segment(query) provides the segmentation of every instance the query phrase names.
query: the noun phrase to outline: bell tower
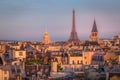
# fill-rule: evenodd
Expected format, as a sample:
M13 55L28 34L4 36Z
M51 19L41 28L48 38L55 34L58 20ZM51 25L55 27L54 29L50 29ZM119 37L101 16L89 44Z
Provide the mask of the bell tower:
M89 41L94 42L98 42L99 38L98 37L98 32L96 22L94 18L94 20L93 27L91 33L89 40Z

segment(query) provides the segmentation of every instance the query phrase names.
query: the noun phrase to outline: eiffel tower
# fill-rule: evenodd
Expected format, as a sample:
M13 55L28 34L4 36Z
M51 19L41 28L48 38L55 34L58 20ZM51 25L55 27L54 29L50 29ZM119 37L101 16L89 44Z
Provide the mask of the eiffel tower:
M75 19L75 11L74 8L72 13L73 13L72 25L72 29L69 40L67 41L74 41L72 42L80 41L78 38L76 30Z

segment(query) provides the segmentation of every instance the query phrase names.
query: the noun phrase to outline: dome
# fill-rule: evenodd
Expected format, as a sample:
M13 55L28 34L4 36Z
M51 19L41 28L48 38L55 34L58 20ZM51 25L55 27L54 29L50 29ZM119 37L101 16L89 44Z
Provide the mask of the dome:
M48 32L46 31L43 37L43 43L45 44L49 44L50 42L50 38Z

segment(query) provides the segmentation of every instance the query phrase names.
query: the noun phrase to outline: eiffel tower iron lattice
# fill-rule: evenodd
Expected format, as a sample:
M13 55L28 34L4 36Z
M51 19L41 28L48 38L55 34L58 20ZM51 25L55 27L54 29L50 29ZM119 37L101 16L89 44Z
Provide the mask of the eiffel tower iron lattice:
M67 41L79 41L76 30L75 19L75 11L74 8L72 13L73 13L72 25L72 29L69 40Z

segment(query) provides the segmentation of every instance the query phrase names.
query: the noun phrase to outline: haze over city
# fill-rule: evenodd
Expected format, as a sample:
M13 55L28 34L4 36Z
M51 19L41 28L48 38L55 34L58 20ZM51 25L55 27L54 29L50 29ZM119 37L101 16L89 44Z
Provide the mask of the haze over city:
M95 18L100 38L110 38L114 35L117 35L120 31L120 4L119 6L120 2L119 0L0 0L0 40L25 40L30 41L28 40L35 41L41 41L45 32L45 30L46 28L48 32L52 41L66 41L69 39L72 26L72 12L73 8L75 9L76 25L76 29L80 40L88 40L92 29L94 18Z

